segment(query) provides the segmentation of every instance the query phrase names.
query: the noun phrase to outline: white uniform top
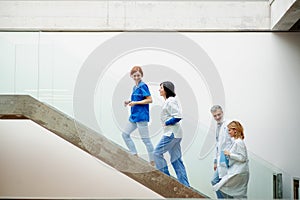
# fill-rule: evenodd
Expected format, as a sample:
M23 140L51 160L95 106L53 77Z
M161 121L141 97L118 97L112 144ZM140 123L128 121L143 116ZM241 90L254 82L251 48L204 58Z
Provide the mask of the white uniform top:
M229 163L228 174L222 178L220 182L213 186L214 191L220 190L225 193L231 196L241 198L246 198L247 196L247 187L249 179L249 174L248 159L247 150L244 141L241 139L235 139L233 144L229 151L230 151Z
M216 144L216 154L215 159L217 163L217 167L218 173L220 178L223 178L227 173L227 167L225 163L220 163L220 159L221 153L222 151L227 150L231 147L232 143L232 141L230 136L228 133L227 125L231 122L228 120L224 120L219 132L218 140Z
M230 150L229 165L228 174L238 174L240 173L249 171L247 149L243 140L241 139L235 139L233 144Z
M176 98L174 97L169 97L164 103L162 107L161 118L161 119L162 124L165 124L165 122L174 117L175 118L182 118L182 112L181 107ZM177 138L182 138L182 130L180 122L175 123L177 124L165 126L163 128L163 134L166 136L171 136L172 133L174 133L174 137Z

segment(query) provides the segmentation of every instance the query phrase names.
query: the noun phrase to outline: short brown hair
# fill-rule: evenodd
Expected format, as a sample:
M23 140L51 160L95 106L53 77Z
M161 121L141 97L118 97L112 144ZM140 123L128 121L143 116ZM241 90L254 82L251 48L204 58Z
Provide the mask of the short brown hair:
M244 130L242 125L237 121L233 121L231 122L227 125L228 129L232 129L236 131L236 134L234 136L235 139L239 138L244 139L244 132L243 132Z
M143 71L141 67L139 66L134 66L131 70L130 75L132 75L137 72L140 72L143 77Z

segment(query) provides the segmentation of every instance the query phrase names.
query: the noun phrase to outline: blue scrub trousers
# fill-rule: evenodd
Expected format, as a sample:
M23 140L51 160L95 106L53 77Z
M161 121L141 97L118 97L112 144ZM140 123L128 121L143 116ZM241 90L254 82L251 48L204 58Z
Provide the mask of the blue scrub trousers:
M162 172L170 176L166 160L164 158L163 154L167 152L169 152L172 165L174 169L178 179L178 181L188 187L189 187L189 184L186 172L186 170L181 158L182 156L180 143L182 139L180 138L174 138L174 134L172 133L173 134L169 137L167 136L163 136L163 137L160 141L156 147L154 151L154 158L157 169L158 169Z

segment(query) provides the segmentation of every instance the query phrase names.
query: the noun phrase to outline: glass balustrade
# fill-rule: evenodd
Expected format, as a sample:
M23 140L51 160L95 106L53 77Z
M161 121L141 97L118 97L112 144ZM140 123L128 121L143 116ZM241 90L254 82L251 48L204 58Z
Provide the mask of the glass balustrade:
M151 139L155 146L161 137L161 127L159 116L163 101L158 92L160 82L171 78L177 83L176 88L185 116L182 122L184 137L182 144L183 156L191 186L210 197L216 198L210 183L213 172L214 136L211 123L214 123L207 108L212 104L210 89L198 68L173 52L157 49L145 48L141 50L134 50L118 55L106 66L102 66L102 58L90 61L90 57L98 47L119 33L58 33L36 32L0 32L0 94L28 94L60 110L64 113L79 120L83 120L85 124L91 127L111 140L127 149L121 137L121 132L127 122L129 114L129 109L123 106L123 101L129 99L133 83L129 76L129 71L133 64L144 63L144 80L148 83L154 102L150 105L151 115L151 120L149 124ZM248 148L249 152L250 179L248 187L248 198L253 199L267 199L278 198L281 190L281 198L292 198L294 176L266 160L265 160ZM98 77L96 81L93 73L86 77L86 82L93 81L97 84L92 88L83 88L83 90L90 90L93 98L86 102L81 102L79 97L74 98L74 91L80 86L76 86L82 67L89 64L91 62L100 68L94 69ZM138 133L134 132L132 136L139 152L139 156L147 160L147 152ZM94 112L88 116L81 110L90 109ZM80 102L76 106L82 106L74 109L74 101ZM171 174L176 175L170 166ZM250 133L246 138L251 137Z

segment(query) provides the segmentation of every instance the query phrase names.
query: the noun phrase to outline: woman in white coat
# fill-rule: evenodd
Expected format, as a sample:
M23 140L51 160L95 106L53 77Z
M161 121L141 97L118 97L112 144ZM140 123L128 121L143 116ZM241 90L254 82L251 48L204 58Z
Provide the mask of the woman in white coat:
M232 121L227 125L229 134L234 141L230 149L224 151L225 156L227 156L229 160L228 174L224 176L220 182L213 186L214 191L220 190L223 193L225 198L247 198L247 189L249 178L249 171L248 160L247 149L244 142L244 134L242 125L237 121Z
M182 118L181 106L175 97L176 96L173 83L169 81L166 81L162 83L161 82L159 91L161 96L165 99L165 101L162 107L161 118L163 129L163 136L157 145L154 151L154 158L157 169L166 174L170 176L167 163L164 157L164 153L169 152L171 162L178 179L178 181L188 187L190 186L189 183L185 167L182 160L181 143L183 133L180 122Z

